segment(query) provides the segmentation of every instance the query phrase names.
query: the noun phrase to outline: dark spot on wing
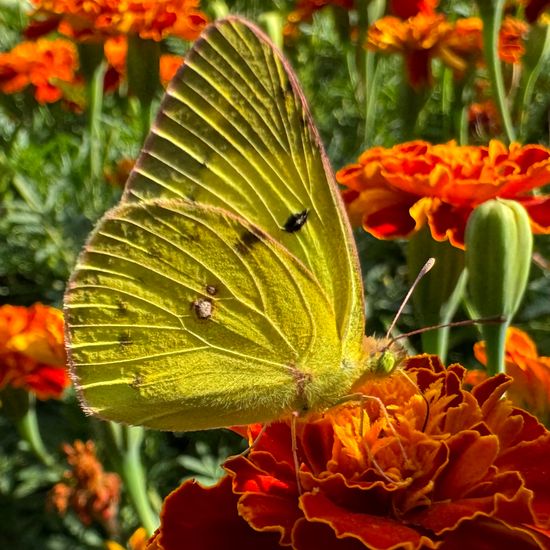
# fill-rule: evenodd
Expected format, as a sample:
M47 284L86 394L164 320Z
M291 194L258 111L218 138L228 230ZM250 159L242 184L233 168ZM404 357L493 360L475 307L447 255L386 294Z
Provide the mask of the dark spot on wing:
M142 375L138 374L137 373L134 377L133 381L130 384L131 387L136 390L140 388L140 387L143 383L143 379Z
M127 302L124 301L118 298L117 298L116 302L117 312L120 315L127 315L128 311L128 306Z
M302 228L306 222L308 218L309 211L310 210L306 209L302 211L294 214L291 214L283 226L283 230L289 233L293 233L296 232Z
M213 285L207 285L206 287L206 291L209 295L213 296L217 294L217 287Z
M213 304L211 299L207 298L200 298L191 302L191 307L199 320L206 320L211 318L213 310Z
M118 339L119 344L123 347L130 346L133 342L128 332L123 333L119 334Z
M235 245L235 249L238 253L242 255L246 255L253 248L255 244L259 242L265 235L259 228L255 228L255 232L250 230L246 230L241 236L239 240Z

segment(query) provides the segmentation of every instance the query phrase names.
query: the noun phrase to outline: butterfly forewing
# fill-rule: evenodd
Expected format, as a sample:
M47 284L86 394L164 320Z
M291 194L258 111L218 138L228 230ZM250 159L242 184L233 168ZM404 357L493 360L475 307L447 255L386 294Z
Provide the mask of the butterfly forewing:
M168 90L145 146L127 185L124 200L132 201L163 197L178 197L224 208L252 222L282 244L312 272L332 305L346 356L357 357L361 346L364 323L361 280L353 239L330 168L301 91L291 68L269 41L258 29L238 18L230 18L210 26L193 48ZM307 210L307 220L294 231L284 230L288 220Z

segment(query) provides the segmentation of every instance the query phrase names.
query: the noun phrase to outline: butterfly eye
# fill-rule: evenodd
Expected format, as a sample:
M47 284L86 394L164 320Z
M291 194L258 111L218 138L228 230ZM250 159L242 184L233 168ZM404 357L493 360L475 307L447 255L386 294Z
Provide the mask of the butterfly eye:
M389 350L384 350L376 362L375 367L375 374L384 376L385 375L389 375L395 368L397 364L396 357L394 353Z
M305 224L308 218L309 210L306 209L302 211L294 214L291 214L283 226L283 230L289 233L294 233L301 229Z

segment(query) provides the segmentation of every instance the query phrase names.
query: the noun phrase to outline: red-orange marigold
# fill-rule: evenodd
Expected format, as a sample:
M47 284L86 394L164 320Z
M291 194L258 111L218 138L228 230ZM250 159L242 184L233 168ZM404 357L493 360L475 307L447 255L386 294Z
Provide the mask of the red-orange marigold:
M9 52L0 53L0 91L7 94L19 92L31 84L34 88L34 95L37 101L43 104L54 102L62 98L63 93L57 83L76 84L76 72L78 68L78 56L75 46L69 41L62 39L51 40L40 39L35 42L30 40L17 45Z
M512 377L514 381L507 393L507 397L515 404L533 413L548 426L550 426L550 357L539 356L536 345L532 339L524 332L517 328L509 328L506 335L505 354L505 363L506 373ZM486 357L485 342L477 342L474 347L475 356L482 364L486 365ZM468 381L478 382L486 377L484 371L468 371Z
M460 78L468 67L476 63L481 59L483 46L482 39L483 22L478 17L462 18L452 22L442 14L426 10L404 20L390 16L379 19L369 28L366 46L372 50L384 53L400 53L404 55L408 79L412 87L419 88L430 85L432 81L431 64L432 59L439 58L454 71L455 77ZM503 23L500 33L499 54L504 61L513 63L518 61L524 51L523 40L527 27L524 22L508 17Z
M248 455L229 459L225 464L226 475L216 486L207 488L189 480L165 499L160 528L148 548L159 550L197 550L226 547L226 540L238 540L239 549L291 547L299 550L368 548L372 550L384 549L473 548L480 550L502 547L529 549L550 548L550 480L547 457L550 452L550 433L536 419L502 398L511 380L502 374L483 382L470 393L461 388L466 369L456 364L445 369L435 356L421 356L407 360L406 373L366 384L360 391L383 401L389 415L382 415L376 402L368 401L366 408L349 403L299 421L297 429L300 492L297 486L289 422L272 423ZM259 432L257 426L250 428L250 440Z
M390 0L390 12L397 17L403 19L407 19L416 15L419 13L433 13L439 4L439 0Z
M64 390L70 383L67 371L65 367L66 361L63 334L63 316L61 311L41 304L36 304L28 308L20 306L5 305L0 308L0 388L10 386L34 392L39 398L59 398Z
M339 183L346 187L343 193L352 224L363 227L377 238L393 238L409 236L427 224L435 240L442 241L448 239L455 246L463 248L465 225L470 214L477 205L496 197L511 199L522 203L529 214L534 233L550 233L550 197L540 194L534 195L533 190L550 183L550 149L537 145L522 146L513 142L509 147L494 139L488 146L458 146L454 141L436 145L421 141L408 142L389 148L377 147L366 151L358 158L358 163L347 166L338 171L336 176Z
M70 507L77 514L81 522L85 525L89 525L94 521L99 523L111 534L118 532L117 525L118 510L121 483L118 475L114 473L104 472L103 467L97 458L94 443L90 441L84 442L77 440L72 445L64 443L63 448L71 469L66 471L64 475L64 480L53 487L49 495L49 505L63 516Z
M60 32L75 39L86 40L122 34L136 33L143 39L160 40L167 36L176 36L188 40L193 40L199 35L207 22L206 16L199 10L200 0L132 0L125 2L114 0L33 0L35 10L32 16L35 21L31 25L27 33L34 34L42 30L47 31L57 27Z

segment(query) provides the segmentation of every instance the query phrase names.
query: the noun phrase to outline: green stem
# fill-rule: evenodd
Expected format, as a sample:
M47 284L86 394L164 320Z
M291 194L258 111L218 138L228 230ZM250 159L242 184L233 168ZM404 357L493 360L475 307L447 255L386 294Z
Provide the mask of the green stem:
M34 396L29 394L29 406L25 414L16 420L16 425L20 435L29 445L35 456L47 467L52 467L55 463L53 458L47 451L42 439L39 428L35 404L36 401Z
M534 35L537 42L542 43L540 50L540 54L535 53L536 61L531 62L531 55L526 56L524 64L525 73L523 86L520 86L520 97L518 98L520 106L520 140L523 144L527 137L528 123L530 106L535 85L550 53L550 24L544 29L538 27L534 27L530 30L531 34L528 45L528 54Z
M441 328L428 331L421 334L422 349L423 353L434 354L439 356L443 363L445 363L448 349L448 343L449 339L450 327L441 327Z
M106 444L112 460L117 471L122 478L127 495L139 518L141 524L150 536L160 524L158 516L152 509L147 491L145 471L141 459L141 447L145 431L139 427L122 426L111 422L106 422L105 427Z
M481 17L483 21L483 38L485 59L494 97L502 120L507 141L511 142L515 140L515 132L508 107L506 98L502 68L498 53L499 32L502 20L505 0L478 0L478 5Z
M377 54L365 48L369 24L383 16L385 8L386 0L374 0L376 1L360 3L358 7L358 38L356 48L356 69L359 76L357 84L358 91L357 94L362 105L364 121L363 127L362 148L366 148L372 144L374 134L376 85L378 72Z
M505 350L506 334L509 324L509 320L508 322L497 324L485 324L481 326L481 332L486 344L487 364L487 371L489 376L493 376L499 373L505 373Z
M103 59L94 69L91 80L88 85L89 115L89 155L90 177L90 193L91 203L93 208L100 207L98 193L101 188L102 173L103 165L103 142L101 121L103 104L103 94L104 78L107 65Z

